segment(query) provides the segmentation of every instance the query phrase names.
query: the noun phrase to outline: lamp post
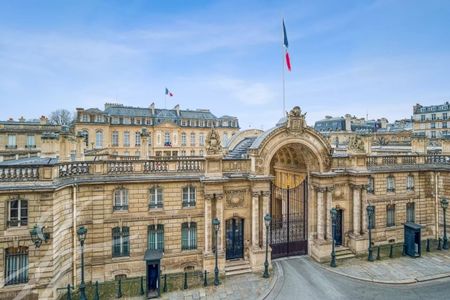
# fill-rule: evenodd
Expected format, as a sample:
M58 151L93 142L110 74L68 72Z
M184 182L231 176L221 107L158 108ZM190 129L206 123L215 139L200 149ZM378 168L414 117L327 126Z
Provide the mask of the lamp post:
M369 236L368 255L368 261L374 262L372 261L374 261L372 249L371 232L371 230L373 226L373 224L372 224L375 207L372 205L368 205L366 209L367 209L368 223L367 221L368 227Z
M269 267L268 258L268 240L269 226L272 218L271 218L270 214L267 213L264 217L264 220L266 228L266 249L265 254L264 271L263 278L269 278L268 265Z
M443 219L444 223L443 234L443 244L442 248L446 250L448 250L449 249L447 236L446 231L446 211L448 207L448 200L445 198L441 198L441 201L440 201L442 209L443 209Z
M214 218L212 222L215 232L215 260L214 279L214 285L217 286L220 284L219 279L218 259L218 233L220 225L220 221L216 218Z
M336 222L337 212L336 208L332 208L330 211L332 220L332 246L331 259L330 266L333 267L337 267L336 263L335 244L335 240Z
M80 242L81 250L81 274L80 293L80 300L87 300L87 298L85 292L84 272L84 243L86 236L87 232L87 228L83 226L82 226L78 228L77 233L78 238Z

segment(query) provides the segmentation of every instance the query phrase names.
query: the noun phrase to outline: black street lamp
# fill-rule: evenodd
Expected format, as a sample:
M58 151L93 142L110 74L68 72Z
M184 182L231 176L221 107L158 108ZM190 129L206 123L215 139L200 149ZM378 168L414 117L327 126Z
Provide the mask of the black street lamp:
M330 266L333 267L337 267L336 263L335 244L335 240L336 222L337 212L336 208L332 208L330 211L332 220L332 246L331 259Z
M267 213L264 217L264 220L266 228L266 249L265 254L264 271L263 278L269 278L268 265L269 267L268 258L268 240L269 226L272 218L271 218L270 214Z
M216 218L214 218L212 222L215 232L215 263L214 276L215 274L214 281L214 285L217 286L220 284L219 279L218 259L218 233L220 225L220 221Z
M81 275L80 294L80 300L87 300L87 298L85 292L84 272L84 243L86 236L87 232L87 228L86 227L82 226L78 228L77 233L81 248Z
M368 223L367 221L368 227L369 236L368 255L368 261L374 262L372 247L371 230L373 228L373 224L372 224L375 208L373 205L368 205L366 209L367 209Z
M444 232L443 239L443 244L442 248L446 250L448 250L449 249L447 236L446 231L446 211L448 207L448 200L445 198L441 198L441 201L440 201L443 212L444 229L443 234Z

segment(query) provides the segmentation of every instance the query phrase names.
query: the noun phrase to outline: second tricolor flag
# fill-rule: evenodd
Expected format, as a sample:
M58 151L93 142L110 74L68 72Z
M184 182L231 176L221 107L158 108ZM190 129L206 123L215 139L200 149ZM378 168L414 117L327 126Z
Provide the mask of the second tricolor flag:
M291 71L291 63L289 54L288 49L288 41L285 24L283 18L283 40L283 45L285 49L285 59L286 65L288 70Z

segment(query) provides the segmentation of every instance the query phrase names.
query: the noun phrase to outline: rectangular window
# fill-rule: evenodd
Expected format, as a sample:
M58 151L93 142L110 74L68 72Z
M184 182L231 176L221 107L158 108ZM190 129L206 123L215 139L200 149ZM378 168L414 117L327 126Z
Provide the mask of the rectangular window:
M86 114L82 114L82 122L89 122L89 116Z
M195 156L195 150L191 150L190 152L190 156Z
M386 210L387 219L386 224L387 227L391 227L395 226L395 206L394 204L392 205L387 205Z
M36 147L35 140L35 136L31 134L27 135L27 145L26 143L27 148L34 148Z
M431 118L432 116L432 120L436 120L436 114L432 114Z
M407 182L406 187L407 191L414 191L414 177L412 175L408 175L407 178Z
M127 125L131 124L131 119L128 117L124 117L122 123Z
M130 145L130 133L127 131L125 131L124 134L124 147L129 147Z
M119 133L116 131L114 131L112 135L112 146L115 147L119 146Z
M191 146L195 146L195 133L191 133L190 136L190 144Z
M442 117L444 121L445 120L447 119L447 113L443 113Z
M415 222L415 203L413 202L411 202L406 204L406 222Z
M128 190L123 188L121 188L114 191L114 204L113 209L114 211L119 210L128 210Z
M187 222L182 224L182 230L181 228L182 237L181 246L181 250L190 250L197 249L197 227L195 222L191 222L189 223Z
M431 131L431 138L436 138L436 131Z
M442 122L442 128L449 128L447 126L447 122Z
M16 140L16 135L12 134L9 134L8 137L8 141L7 148L15 148L17 147Z
M149 191L150 196L149 203L149 208L162 208L163 206L163 193L162 188L158 187L152 187Z
M158 224L160 225L152 225L148 226L148 249L156 250L160 250L164 251L164 225Z
M374 194L375 189L374 191L375 185L374 178L370 176L368 179L367 192L371 194Z
M27 200L19 199L15 199L17 200L12 200L8 202L8 218L7 223L8 227L15 227L26 226L28 223L28 202Z
M431 125L431 129L435 129L436 127L436 126L435 122L431 122L430 127Z
M117 117L112 117L111 119L111 123L114 124L119 124L120 123L120 119Z
M199 144L200 146L204 146L205 138L203 133L200 133L199 136Z
M28 271L29 267L28 252L28 248L24 247L20 247L16 248L7 248L5 251L5 285L9 285L20 284L28 282Z
M181 135L181 146L186 146L187 141L186 140L186 133L183 132Z
M104 117L101 115L96 115L95 121L99 123L104 122Z
M395 178L391 175L387 177L387 192L395 192Z
M130 247L129 242L129 227L124 226L126 227L119 228L121 227L116 227L112 229L112 256L115 257L129 256L129 251Z
M102 131L97 131L96 134L96 148L102 148L103 146L103 135Z
M421 115L421 121L425 121L425 115Z
M183 193L182 206L185 207L194 207L196 204L196 198L195 200L196 195L195 191L195 187L191 186L188 186L183 188Z
M136 132L135 135L135 146L141 146L141 134L140 132Z
M170 132L165 132L164 137L164 146L171 146Z

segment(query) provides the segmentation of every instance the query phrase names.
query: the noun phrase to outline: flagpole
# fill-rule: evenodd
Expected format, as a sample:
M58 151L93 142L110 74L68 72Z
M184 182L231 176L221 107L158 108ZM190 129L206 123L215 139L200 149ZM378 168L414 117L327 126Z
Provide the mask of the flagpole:
M283 43L281 48L282 50L282 95L283 99L282 112L282 117L286 116L285 115L285 75L285 51ZM281 27L282 31L282 38L284 38L284 31L283 26ZM282 19L282 26L284 23L284 19Z

